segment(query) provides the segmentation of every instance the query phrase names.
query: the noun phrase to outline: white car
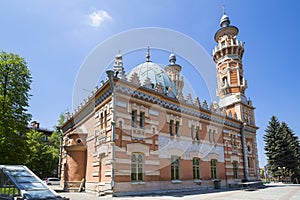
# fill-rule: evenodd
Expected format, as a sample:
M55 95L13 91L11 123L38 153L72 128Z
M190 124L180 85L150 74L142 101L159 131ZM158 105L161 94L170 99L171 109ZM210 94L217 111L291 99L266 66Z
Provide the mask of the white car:
M47 178L45 181L47 185L60 185L60 179L56 178Z

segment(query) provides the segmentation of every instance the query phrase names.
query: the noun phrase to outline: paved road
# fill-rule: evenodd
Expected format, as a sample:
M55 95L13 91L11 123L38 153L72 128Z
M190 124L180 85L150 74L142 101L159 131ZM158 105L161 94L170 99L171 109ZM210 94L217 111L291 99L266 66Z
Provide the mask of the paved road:
M176 200L180 199L191 200L300 200L300 185L287 185L278 183L280 184L269 184L266 188L255 190L239 190L225 191L221 190L210 193L183 193L169 194L161 196L151 196L137 197L139 196L131 197L114 197L110 196L98 197L94 195L83 193L59 193L63 196L68 197L72 200L130 200L135 199L140 200L138 199L145 200Z

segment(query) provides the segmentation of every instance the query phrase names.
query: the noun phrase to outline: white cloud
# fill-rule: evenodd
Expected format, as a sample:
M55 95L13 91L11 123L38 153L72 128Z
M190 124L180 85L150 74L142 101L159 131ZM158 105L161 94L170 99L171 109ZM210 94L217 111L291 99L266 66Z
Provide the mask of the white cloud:
M104 21L109 20L113 20L113 18L104 10L96 10L94 11L88 15L89 25L93 27L98 27L102 25Z

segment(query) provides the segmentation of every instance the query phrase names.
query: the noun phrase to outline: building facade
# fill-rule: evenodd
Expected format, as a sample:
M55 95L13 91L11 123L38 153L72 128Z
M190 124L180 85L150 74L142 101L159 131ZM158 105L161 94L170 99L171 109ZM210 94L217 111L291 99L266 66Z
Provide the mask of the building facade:
M190 94L184 97L183 92L184 81L181 75L182 66L176 63L176 56L172 52L169 58L169 64L163 67L151 61L149 48L146 57L146 61L136 67L126 75L124 70L122 55L118 54L115 59L114 70L107 71L107 79L97 86L90 96L71 114L66 113L66 121L63 126L63 149L61 157L61 179L66 190L75 190L84 185L86 191L100 194L111 193L117 195L172 190L202 190L218 186L225 187L235 186L244 180L249 181L259 179L259 173L256 138L257 128L255 124L254 109L251 101L246 99L247 82L244 77L242 58L244 51L244 44L237 39L238 29L230 24L228 16L224 13L220 23L221 28L215 33L215 40L217 44L213 51L213 59L216 63L219 103L213 103L209 105L206 101L200 102L199 98L193 99Z

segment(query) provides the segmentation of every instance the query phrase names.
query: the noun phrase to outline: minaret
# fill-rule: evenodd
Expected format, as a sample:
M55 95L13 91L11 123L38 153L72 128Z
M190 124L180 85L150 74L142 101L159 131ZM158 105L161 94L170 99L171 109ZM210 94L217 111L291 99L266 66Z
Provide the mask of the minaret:
M228 116L236 117L246 123L251 125L255 125L254 112L254 108L251 101L246 99L245 91L247 88L247 82L244 77L244 72L243 68L242 59L244 51L244 43L237 39L238 31L239 31L237 27L230 25L230 20L223 9L223 15L220 21L220 28L215 34L214 38L217 43L213 51L213 59L216 64L218 85L217 94L220 99L219 103L220 107L225 108Z
M174 53L172 52L169 57L169 65L165 67L165 70L175 85L177 90L177 99L179 100L183 100L183 96L182 89L183 91L184 82L183 78L180 73L182 68L179 64L176 64L176 57Z
M119 50L119 52L115 57L114 66L114 70L117 76L117 77L122 78L125 74L124 68L123 65L123 61L122 56L120 52Z

